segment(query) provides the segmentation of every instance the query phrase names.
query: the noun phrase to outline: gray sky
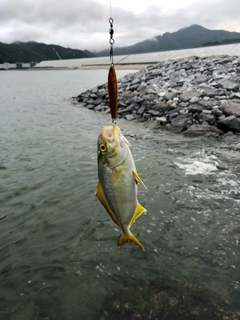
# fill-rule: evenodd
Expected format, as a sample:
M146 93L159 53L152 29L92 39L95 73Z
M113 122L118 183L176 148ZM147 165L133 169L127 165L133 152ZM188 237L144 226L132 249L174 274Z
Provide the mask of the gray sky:
M25 41L35 41L50 44L57 44L66 47L76 48L82 50L96 51L109 48L109 30L110 4L111 2L111 11L114 22L114 31L115 47L121 47L131 45L149 38L160 35L166 32L174 32L184 27L187 27L193 24L199 24L209 29L221 29L240 32L240 0L143 0L0 0L0 42L10 43L16 40Z

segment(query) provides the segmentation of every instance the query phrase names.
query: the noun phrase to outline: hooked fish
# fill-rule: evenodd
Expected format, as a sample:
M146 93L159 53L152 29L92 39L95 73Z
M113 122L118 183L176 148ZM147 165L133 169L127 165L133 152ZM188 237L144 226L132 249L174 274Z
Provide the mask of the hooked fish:
M112 119L115 120L117 116L118 104L117 99L118 101L118 92L117 79L115 69L113 65L111 65L109 69L108 78L108 92L109 100L111 115Z
M129 148L130 144L124 136L118 126L115 124L110 126L104 126L98 138L98 173L99 181L95 193L98 198L112 219L114 223L122 229L122 232L117 241L117 245L121 246L129 240L136 244L144 251L144 248L140 241L131 233L130 229L137 217L147 210L137 201L137 189L139 182L145 187L144 183L138 175L136 169L132 154Z

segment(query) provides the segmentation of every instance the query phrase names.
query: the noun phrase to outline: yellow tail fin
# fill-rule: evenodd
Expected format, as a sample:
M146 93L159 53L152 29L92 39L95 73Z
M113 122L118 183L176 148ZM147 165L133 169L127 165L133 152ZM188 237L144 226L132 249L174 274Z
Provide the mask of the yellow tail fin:
M117 241L117 245L120 246L121 246L125 243L130 240L131 241L135 244L139 246L143 251L145 251L144 247L138 239L129 231L129 232L130 233L126 234L122 232Z

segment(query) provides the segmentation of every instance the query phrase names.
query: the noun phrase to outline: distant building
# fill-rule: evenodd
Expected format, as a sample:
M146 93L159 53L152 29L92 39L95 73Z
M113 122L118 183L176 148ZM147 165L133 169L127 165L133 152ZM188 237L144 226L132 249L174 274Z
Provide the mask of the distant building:
M16 68L16 64L14 63L10 63L4 62L6 63L0 64L0 69L5 70L11 69L15 69Z
M0 70L18 69L26 69L33 68L36 64L36 62L26 63L19 62L15 63L10 63L4 62L6 63L0 64Z

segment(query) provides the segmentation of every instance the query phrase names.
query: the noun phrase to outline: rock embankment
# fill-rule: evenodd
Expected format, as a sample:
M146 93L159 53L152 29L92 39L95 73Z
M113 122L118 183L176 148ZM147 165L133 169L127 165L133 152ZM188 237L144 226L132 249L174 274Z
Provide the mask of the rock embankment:
M157 126L167 129L175 133L182 133L186 136L220 136L225 133L230 132L234 134L240 134L240 56L228 56L215 56L200 58L195 56L183 59L162 61L136 73L129 74L118 80L118 116L130 120L138 119L140 121L154 121ZM74 98L74 101L81 106L100 112L109 112L108 92L107 83L85 92Z

